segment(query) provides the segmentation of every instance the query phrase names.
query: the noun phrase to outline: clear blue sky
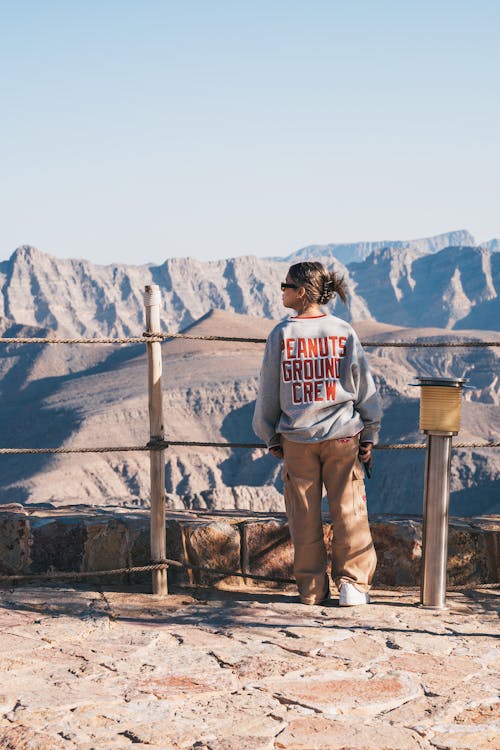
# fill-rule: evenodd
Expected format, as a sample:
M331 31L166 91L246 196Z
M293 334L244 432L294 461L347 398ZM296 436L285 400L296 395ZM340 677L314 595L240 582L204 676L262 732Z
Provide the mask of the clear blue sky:
M167 257L188 255L210 260L244 254L284 255L307 244L420 237L467 227L479 241L500 237L500 2L491 0L0 0L0 87L1 95L0 142L0 258L4 259L21 243L61 257L84 257L99 263L162 261Z

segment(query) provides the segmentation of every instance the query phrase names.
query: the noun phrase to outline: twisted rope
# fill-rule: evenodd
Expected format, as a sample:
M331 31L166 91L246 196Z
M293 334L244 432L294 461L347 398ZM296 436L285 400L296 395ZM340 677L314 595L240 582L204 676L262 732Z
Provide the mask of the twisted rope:
M70 448L0 448L0 455L23 455L52 454L77 454L96 453L164 450L170 447L204 447L227 448L258 449L267 450L267 446L261 443L206 442L188 441L157 441L145 446L113 446ZM425 449L427 443L408 443L406 444L380 444L373 446L374 450L402 450ZM452 448L495 448L500 447L500 442L496 441L474 443L470 442L456 443L452 444Z
M69 580L77 578L85 578L101 576L109 576L168 569L168 567L174 567L193 570L228 577L236 577L287 584L296 582L295 579L291 579L276 577L271 577L235 571L227 571L216 568L209 568L169 559L165 559L145 566L131 566L123 568L93 571L73 571L69 572L55 571L39 574L32 574L0 575L0 582L16 582L38 580Z
M119 344L148 343L152 341L161 341L164 339L160 335L156 335L150 338L140 337L108 338L68 338L64 339L50 338L28 338L22 337L18 338L6 337L0 337L0 343L11 344Z
M223 447L256 449L267 449L267 446L261 443L233 443L229 442L225 443L209 442L179 441L174 441L170 440L163 445L166 447L172 446L185 447ZM395 450L422 449L426 449L426 443L386 444L381 443L373 446L373 450ZM473 443L453 443L452 448L479 448L500 447L500 442L488 441Z
M166 569L173 567L197 571L212 575L222 575L226 577L233 577L284 584L296 584L296 580L292 578L273 577L205 567L182 562L170 559L166 559L144 566L130 566L123 568L92 571L55 571L39 574L0 575L0 583L14 583L28 581L73 580L80 578L88 578L146 572ZM500 583L496 583L468 585L470 589L493 590L500 589ZM447 591L459 591L465 589L467 584L447 586ZM376 587L391 590L397 587L380 584Z
M496 447L500 447L500 442L490 441L491 442L475 443L468 442L452 444L452 448L483 448Z
M98 447L90 448L86 447L78 448L0 448L0 455L33 454L33 455L42 454L75 454L96 453L121 452L159 450L164 449L164 447L150 446L106 446L104 447Z
M171 339L177 339L247 343L256 343L261 344L266 343L267 338L261 338L175 333L152 333L146 332L140 337L98 338L54 338L0 337L0 343L9 344L129 344L161 342ZM452 341L430 342L387 342L365 341L361 342L364 347L420 348L442 347L447 348L472 347L500 347L500 340L496 341Z
M500 341L455 341L433 342L379 342L368 341L364 342L361 342L363 347L397 347L422 348L441 347L446 348L469 347L495 347L500 346Z
M39 574L32 574L0 575L0 583L5 582L13 582L29 580L57 580L93 577L98 576L115 575L136 572L145 572L157 570L167 569L170 561L163 561L161 562L152 564L145 566L139 566L106 570L90 571L72 571L68 572L60 571L55 571Z

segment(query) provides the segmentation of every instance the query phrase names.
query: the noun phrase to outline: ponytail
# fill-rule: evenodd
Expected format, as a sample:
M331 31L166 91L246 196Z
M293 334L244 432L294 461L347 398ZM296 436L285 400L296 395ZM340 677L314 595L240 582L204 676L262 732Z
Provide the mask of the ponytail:
M306 296L309 302L324 305L328 303L335 295L339 296L343 303L347 303L348 292L346 283L343 277L333 271L327 271L320 262L311 262L310 261L295 264L290 267L289 273L295 283L300 286L304 287Z

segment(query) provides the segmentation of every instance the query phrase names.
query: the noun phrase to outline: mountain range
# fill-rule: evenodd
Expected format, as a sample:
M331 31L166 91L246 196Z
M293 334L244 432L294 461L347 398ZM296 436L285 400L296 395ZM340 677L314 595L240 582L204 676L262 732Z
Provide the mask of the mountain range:
M144 326L142 292L146 284L158 283L162 292L162 330L263 337L284 313L279 286L290 263L300 259L298 253L281 260L246 257L205 263L194 259L168 259L162 264L97 266L87 261L57 259L30 247L21 247L0 265L0 336L140 336ZM145 347L141 344L120 346L6 345L0 346L0 442L1 446L115 445L146 444L148 436ZM350 305L331 306L334 313L352 321L363 340L500 340L497 328L500 281L500 256L495 247L448 244L442 235L418 246L374 247L366 258L344 265L331 255L315 256L345 275L351 291ZM163 344L166 435L172 440L255 441L250 425L263 345L170 340ZM419 442L417 392L409 386L417 374L466 376L471 387L464 396L463 440L484 440L498 437L500 422L498 348L473 349L414 349L366 348L384 405L382 442ZM144 452L77 456L1 457L0 502L115 504L147 504L149 491L148 458ZM169 507L282 509L279 465L261 451L173 448L167 450L166 485ZM421 513L424 451L379 451L368 493L372 510ZM456 450L452 476L452 513L471 515L494 512L498 498L500 458L496 449ZM448 241L457 242L461 233L450 233Z
M331 257L345 264L362 261L369 256L372 252L386 248L412 250L424 255L436 252L450 246L476 246L474 238L466 229L445 233L433 237L410 240L396 240L350 243L346 244L336 243L324 245L311 245L300 249L288 256L286 260L290 262L296 262L302 260ZM492 240L493 244L498 240Z
M281 260L269 260L248 256L206 263L192 258L172 258L159 265L131 266L116 264L101 267L84 260L61 260L28 246L17 248L9 259L0 263L0 316L10 323L43 327L65 336L134 336L144 325L142 292L146 284L157 283L162 290L162 325L164 331L179 331L213 309L278 319L283 315L279 285L289 265L303 257L297 254ZM497 324L500 294L500 254L489 248L454 244L436 250L445 241L441 235L426 241L432 252L423 253L423 239L400 247L377 247L364 260L344 265L330 255L316 257L345 276L351 292L348 309L339 302L336 308L339 315L349 320L375 319L391 324L412 326L424 324L453 329L476 327L493 330ZM451 240L462 233L450 233Z

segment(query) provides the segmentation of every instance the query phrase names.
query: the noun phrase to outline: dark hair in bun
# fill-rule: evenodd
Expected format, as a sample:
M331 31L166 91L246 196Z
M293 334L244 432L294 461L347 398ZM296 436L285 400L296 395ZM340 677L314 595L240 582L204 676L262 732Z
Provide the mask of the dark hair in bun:
M306 261L295 264L290 267L289 273L294 282L305 289L305 294L307 299L310 303L314 303L322 305L326 304L337 294L345 304L347 301L347 287L343 278L333 271L329 271L319 262Z

